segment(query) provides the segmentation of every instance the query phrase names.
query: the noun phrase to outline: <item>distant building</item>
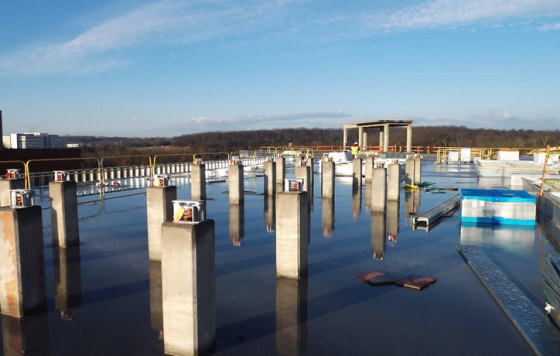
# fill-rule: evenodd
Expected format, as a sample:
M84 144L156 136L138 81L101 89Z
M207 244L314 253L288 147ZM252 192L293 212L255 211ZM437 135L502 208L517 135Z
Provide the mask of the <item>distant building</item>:
M59 149L63 149L67 148L67 139L68 138L56 135L50 135L46 133L13 133L8 136L3 136L3 144L5 148L16 149L45 149L50 148Z

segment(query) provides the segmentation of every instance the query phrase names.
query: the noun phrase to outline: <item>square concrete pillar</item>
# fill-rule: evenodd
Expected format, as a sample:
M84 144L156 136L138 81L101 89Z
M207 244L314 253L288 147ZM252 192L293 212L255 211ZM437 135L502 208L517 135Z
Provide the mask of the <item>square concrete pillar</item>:
M19 189L25 189L25 180L21 178L16 179L0 179L0 207L9 206L11 205L11 199L10 190Z
M354 158L353 162L352 183L353 187L360 187L361 189L362 183L362 162L361 158Z
M307 166L309 167L310 171L310 199L311 203L313 202L314 184L314 175L315 171L314 170L314 161L313 157L307 157Z
M244 237L244 204L229 204L229 232L231 241L234 246L241 246L241 241Z
M276 160L276 184L282 186L283 186L285 177L285 158L283 157L277 157Z
M389 132L390 128L389 124L384 124L384 130L383 128L384 133L383 152L388 152L389 142L389 136L390 138Z
M421 182L421 164L422 160L420 156L418 156L414 158L414 179L416 183L414 184L417 184Z
M379 260L383 260L386 247L386 237L385 212L372 212L371 217L371 237L370 241L372 253L373 258Z
M60 318L66 320L73 320L73 311L77 309L82 305L81 292L81 271L80 250L80 246L72 246L65 248L53 249L53 261L55 284L55 309L60 312Z
M371 184L372 188L372 193L371 208L372 212L381 212L385 211L386 201L387 174L385 168L374 168L372 171L372 180Z
M276 192L276 162L270 161L264 163L264 194L267 195L274 195Z
M164 348L165 354L182 355L195 355L207 353L213 349L216 332L215 309L215 252L214 248L215 234L215 227L213 219L196 223L186 223L182 224L169 222L162 223L162 284L163 306Z
M46 299L43 243L42 214L40 205L31 207L19 208L4 207L0 209L0 309L2 314L20 318L30 315L46 312Z
M283 192L277 194L276 225L276 272L278 277L282 277L298 279L307 276L308 266L309 217L309 205L307 192Z
M388 175L387 184L387 199L390 201L399 201L400 197L400 168L398 164L389 164L387 170L387 177Z
M414 159L410 158L405 160L405 183L410 185L414 185L416 184L415 175L415 164Z
M321 194L322 198L334 198L335 194L335 166L334 162L328 162L322 161L322 175Z
M310 172L310 168L307 166L296 166L295 169L295 178L299 178L303 179L303 191L307 192L311 192Z
M406 152L409 153L411 152L412 142L412 124L408 124L410 125L407 125L407 129L406 148Z
M161 232L161 224L164 222L173 220L173 206L172 201L177 199L177 190L176 186L155 186L146 188L147 212L148 251L150 260L161 261L161 241L162 237Z
M206 189L205 168L205 164L192 164L191 169L191 200L206 200Z
M230 204L239 204L243 203L244 199L244 173L242 164L236 164L228 166L228 178L229 196L229 200Z
M334 224L335 218L334 220L335 210L334 198L321 198L322 206L322 221L323 237L332 237L333 232L335 227Z
M69 246L75 246L79 245L79 230L76 183L72 181L66 181L62 182L52 181L49 184L49 194L51 205L51 211L50 209L51 219L52 241L54 247L65 248Z
M276 287L276 354L282 356L303 355L307 352L307 310L308 288L308 282L307 278L296 279L282 278L277 278Z
M368 185L371 183L372 174L372 170L374 166L374 157L369 157L369 156L365 158L364 157L365 167L365 184Z

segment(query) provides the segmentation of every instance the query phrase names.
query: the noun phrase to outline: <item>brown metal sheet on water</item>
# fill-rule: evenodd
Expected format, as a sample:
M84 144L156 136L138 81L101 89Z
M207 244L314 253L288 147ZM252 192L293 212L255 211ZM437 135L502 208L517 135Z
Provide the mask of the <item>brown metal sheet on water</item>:
M437 281L433 278L425 276L411 275L404 278L397 280L394 282L396 285L417 290L421 290Z
M361 279L364 282L369 284L373 286L381 285L392 284L395 282L395 278L392 277L383 272L375 271L366 274L365 276L358 273L357 272L357 277Z

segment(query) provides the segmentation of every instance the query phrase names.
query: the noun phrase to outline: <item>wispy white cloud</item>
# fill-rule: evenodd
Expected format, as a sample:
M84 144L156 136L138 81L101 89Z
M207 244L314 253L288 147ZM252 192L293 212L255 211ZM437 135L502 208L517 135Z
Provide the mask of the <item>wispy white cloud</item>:
M560 9L560 2L555 0L434 0L423 2L393 11L374 14L363 14L358 18L367 26L372 29L381 29L388 30L433 28L447 26L460 26L487 21L498 22L505 19L549 16L553 14L559 15Z
M327 1L307 0L160 0L134 9L106 20L64 42L29 44L10 52L0 53L0 74L26 74L30 75L64 73L74 74L104 71L130 62L123 49L148 46L181 45L224 39L235 41L245 41L249 38L271 41L280 40L332 40L370 36L383 32L404 31L486 24L498 29L505 21L523 21L546 18L550 19L560 15L560 0L421 0L404 7L389 2L389 8L380 5L352 8L342 17L339 11L332 11L332 5ZM544 25L540 23L532 26L541 30L556 30L560 28L560 23Z
M556 22L558 23L548 24L540 25L539 30L544 31L551 31L560 30L560 22Z
M242 130L282 128L297 127L320 127L324 128L335 127L339 127L342 119L347 119L351 116L341 109L336 111L301 112L269 115L249 115L231 118L205 117L198 117L190 118L173 122L161 129L167 131L187 130L190 132Z

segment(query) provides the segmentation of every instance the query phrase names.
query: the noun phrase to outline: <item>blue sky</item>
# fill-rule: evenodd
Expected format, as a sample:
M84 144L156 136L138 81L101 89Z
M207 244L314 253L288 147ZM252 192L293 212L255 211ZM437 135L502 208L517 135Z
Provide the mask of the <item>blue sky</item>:
M60 134L139 136L172 136L194 132L295 127L341 128L344 123L378 119L414 119L414 125L462 125L475 128L531 129L558 129L560 125L560 0L214 0L112 1L28 0L0 2L0 105L4 118L4 133L36 131Z

